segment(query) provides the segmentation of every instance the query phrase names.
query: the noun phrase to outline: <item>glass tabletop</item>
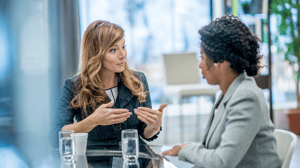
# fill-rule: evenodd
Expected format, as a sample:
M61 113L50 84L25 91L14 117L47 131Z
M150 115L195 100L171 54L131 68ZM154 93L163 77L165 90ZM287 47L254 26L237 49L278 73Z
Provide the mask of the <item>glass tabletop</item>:
M53 160L52 164L56 167L65 168L122 168L124 163L122 156L122 152L120 146L117 144L105 145L88 145L86 155L77 155L76 158L75 163L69 164L71 163L65 163L61 161L58 149L53 150L52 154ZM160 168L164 167L166 168L170 167L171 168L182 167L186 168L193 167L193 165L187 162L179 161L177 157L163 156L161 152L170 148L165 146L157 145L146 145L142 144L144 145L139 145L139 153L138 164L140 168Z

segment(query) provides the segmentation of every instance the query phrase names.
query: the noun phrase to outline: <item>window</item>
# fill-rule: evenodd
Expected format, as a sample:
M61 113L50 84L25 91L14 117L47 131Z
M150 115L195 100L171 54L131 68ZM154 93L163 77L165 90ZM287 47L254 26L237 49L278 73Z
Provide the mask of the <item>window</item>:
M11 126L11 119L13 106L12 105L12 98L13 84L12 86L13 77L12 72L13 68L11 63L14 61L12 56L10 52L11 52L11 47L12 41L9 37L9 30L8 13L5 13L6 7L7 6L3 6L3 8L0 8L0 14L4 17L0 17L0 46L1 44L0 53L0 87L0 126Z
M199 40L198 29L209 23L211 18L210 13L210 0L189 0L185 1L173 0L155 0L151 1L141 0L128 0L124 1L112 0L93 0L87 1L83 0L79 0L81 27L81 37L89 24L96 20L106 20L119 25L125 30L125 38L128 52L127 61L131 69L141 71L146 74L149 84L151 92L151 99L154 104L159 102L163 93L162 86L165 86L164 68L162 54L182 52L195 52L199 57ZM205 83L205 81L199 81Z

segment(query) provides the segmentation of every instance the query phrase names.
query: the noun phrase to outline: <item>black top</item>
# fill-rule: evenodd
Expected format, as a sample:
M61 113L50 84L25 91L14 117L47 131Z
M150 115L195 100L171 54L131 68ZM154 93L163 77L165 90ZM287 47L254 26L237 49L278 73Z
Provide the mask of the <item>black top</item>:
M88 134L88 144L114 144L120 142L121 138L121 130L126 129L137 129L140 137L149 141L156 139L159 132L150 139L146 139L144 136L144 130L147 125L143 122L138 119L136 114L134 113L134 109L140 107L140 106L152 108L150 97L150 93L148 92L147 93L145 102L139 103L137 96L132 95L127 87L119 79L118 88L118 94L116 102L112 108L125 108L129 110L132 114L126 121L120 124L104 126L97 126L92 130ZM55 114L55 121L51 124L50 137L50 142L53 147L58 147L59 138L58 135L63 126L73 123L74 116L78 122L84 119L81 114L82 108L77 109L69 108L70 102L76 95L75 81L76 77L74 77L66 80L60 97L58 107ZM147 80L145 76L142 72L137 72L133 71L133 73L142 83L144 87L144 91L149 91ZM92 113L94 109L89 108L87 113ZM119 130L117 126L121 126ZM139 141L142 143L144 141Z

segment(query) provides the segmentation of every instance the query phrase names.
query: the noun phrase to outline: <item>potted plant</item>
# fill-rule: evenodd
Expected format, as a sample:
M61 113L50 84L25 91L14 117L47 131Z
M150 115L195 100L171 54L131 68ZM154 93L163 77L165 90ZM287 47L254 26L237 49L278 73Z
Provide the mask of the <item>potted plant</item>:
M277 51L278 53L285 52L285 60L288 61L290 66L292 66L295 82L296 87L295 94L296 92L297 105L296 109L291 109L287 110L287 117L291 131L297 134L300 134L300 109L299 105L300 101L299 89L299 85L300 55L299 51L300 43L300 23L299 19L300 15L300 6L299 1L274 0L270 5L271 14L276 15L278 24L277 26L278 30L278 34L275 34L275 43L278 44L278 37L283 36L290 38L290 41L286 43L284 47L277 45L278 50Z
M244 2L243 4L242 2L242 7L243 9L245 14L251 13L250 12L250 3L246 2Z

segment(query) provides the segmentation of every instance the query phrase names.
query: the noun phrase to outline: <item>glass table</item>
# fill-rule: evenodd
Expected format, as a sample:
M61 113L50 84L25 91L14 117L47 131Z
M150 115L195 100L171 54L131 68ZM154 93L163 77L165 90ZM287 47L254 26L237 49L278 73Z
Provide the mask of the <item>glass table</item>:
M68 163L64 163L61 161L58 149L54 149L52 152L52 159L51 166L55 167L66 168L122 168L124 161L122 157L122 153L121 149L118 144L112 145L88 145L86 155L76 156L75 163L72 164ZM170 149L171 147L156 145L140 145L140 149L138 163L140 168L163 168L161 167L170 168L190 168L195 165L189 163L178 160L178 157L165 156L161 155L161 152ZM131 167L136 167L135 165Z

